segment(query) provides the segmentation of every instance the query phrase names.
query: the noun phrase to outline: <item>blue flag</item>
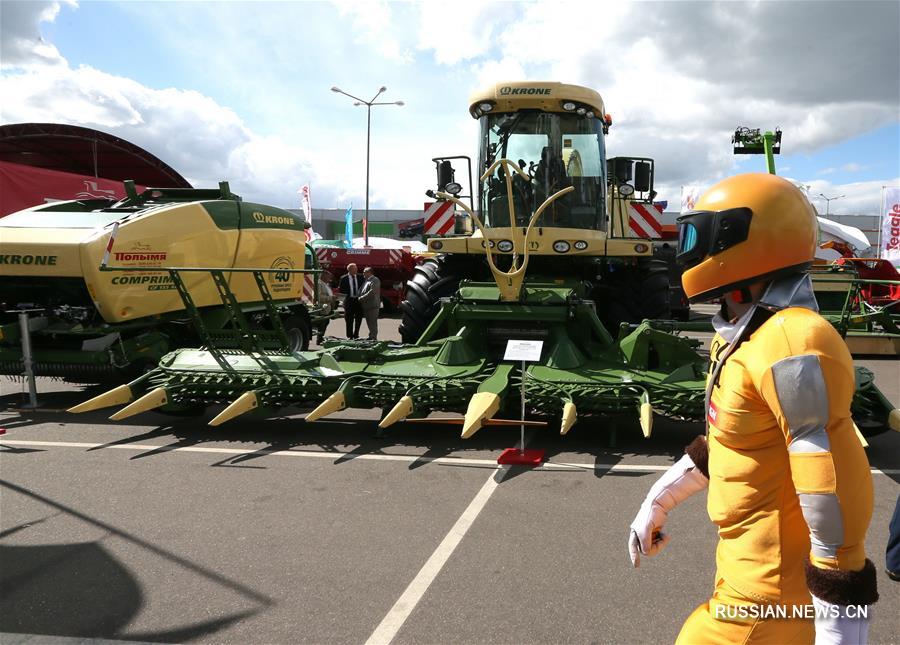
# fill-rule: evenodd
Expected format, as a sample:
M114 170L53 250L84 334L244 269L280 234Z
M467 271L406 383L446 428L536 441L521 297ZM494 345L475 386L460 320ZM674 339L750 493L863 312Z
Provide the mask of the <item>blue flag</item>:
M345 215L345 239L344 243L347 248L352 248L353 232L353 225L352 202L346 210Z

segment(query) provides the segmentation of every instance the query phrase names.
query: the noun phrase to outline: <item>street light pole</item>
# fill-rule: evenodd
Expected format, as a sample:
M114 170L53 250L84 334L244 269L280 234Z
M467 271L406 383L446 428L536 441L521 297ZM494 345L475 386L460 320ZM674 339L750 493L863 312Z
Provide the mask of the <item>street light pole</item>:
M847 196L844 194L834 197L828 197L821 193L818 195L823 198L826 202L826 218L830 213L830 201L836 200Z
M369 198L370 168L370 143L371 121L371 103L367 103L367 138L366 161L366 192L365 211L363 224L364 244L364 248L369 246L368 235Z
M371 107L378 105L391 105L404 106L404 101L382 102L376 102L376 99L388 89L383 85L370 101L365 101L340 89L333 85L331 91L345 95L355 100L354 106L365 105L367 108L367 137L366 160L366 190L365 213L363 222L364 238L364 246L368 248L368 226L369 204L370 157L371 123Z

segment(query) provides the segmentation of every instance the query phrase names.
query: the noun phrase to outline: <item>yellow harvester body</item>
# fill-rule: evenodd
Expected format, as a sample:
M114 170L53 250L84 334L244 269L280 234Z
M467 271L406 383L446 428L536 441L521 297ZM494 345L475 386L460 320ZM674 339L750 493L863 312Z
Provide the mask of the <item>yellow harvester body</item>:
M168 273L152 269L160 267L204 267L304 269L305 254L304 221L288 211L268 206L225 200L151 205L131 213L105 209L93 212L66 211L63 204L52 204L52 209L37 207L0 219L0 277L2 281L82 278L91 300L106 323L118 323L179 310L184 306ZM222 304L214 284L208 273L183 273L183 278L197 307ZM267 273L266 281L275 300L300 300L303 288L303 275L292 273ZM261 299L252 274L229 273L229 285L239 302L255 302ZM108 266L135 268L135 272L101 271L100 266L115 221L119 226Z
M148 189L140 195L129 185L129 197L121 201L99 200L48 203L0 218L0 373L21 374L24 357L19 311L28 310L31 342L37 374L73 376L99 374L155 364L161 356L177 347L200 343L205 334L195 330L170 269L220 269L234 300L226 307L210 271L180 271L176 272L209 333L233 329L235 307L257 318L267 308L253 272L233 272L228 269L273 269L260 274L285 324L291 346L306 348L310 334L311 312L305 295L313 294L310 275L294 271L308 269L312 255L306 244L306 220L284 209L243 201L222 184L218 190ZM250 323L265 325L261 318Z

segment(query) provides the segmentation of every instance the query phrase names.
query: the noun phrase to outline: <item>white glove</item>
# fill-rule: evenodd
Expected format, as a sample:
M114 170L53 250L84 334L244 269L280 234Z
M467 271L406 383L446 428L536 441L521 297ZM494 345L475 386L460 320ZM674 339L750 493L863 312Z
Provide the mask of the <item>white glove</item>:
M629 552L632 564L635 568L639 567L641 554L654 557L672 539L663 530L669 511L694 494L707 488L709 481L700 471L688 455L685 455L668 470L654 483L631 524L629 538Z
M813 603L815 607L815 645L865 645L868 641L869 613L872 605L854 606L847 606L831 604L812 595ZM860 617L861 612L866 615Z

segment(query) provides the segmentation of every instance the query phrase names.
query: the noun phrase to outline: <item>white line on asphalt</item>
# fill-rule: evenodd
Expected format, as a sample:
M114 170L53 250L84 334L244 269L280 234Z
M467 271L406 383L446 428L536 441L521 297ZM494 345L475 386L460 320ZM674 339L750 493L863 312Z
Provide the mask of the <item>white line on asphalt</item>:
M475 497L451 529L377 627L367 641L365 645L386 645L391 642L457 547L503 478L496 473L492 473Z
M304 457L333 459L343 457L365 460L413 462L419 460L471 465L480 465L488 463L496 467L496 462L492 460L457 458L422 458L412 455L368 454L355 455L351 452L325 451L278 450L268 449L252 450L242 449L192 446L172 447L161 445L139 444L121 444L109 445L98 443L12 440L0 439L0 444L42 447L64 447L94 449L110 449L140 451L154 451L208 453L247 456L259 456Z
M413 455L361 454L356 455L351 452L324 451L276 450L267 449L253 450L234 448L187 446L173 448L163 445L139 444L122 444L108 445L100 443L23 440L8 439L0 435L0 444L40 447L63 447L93 449L113 449L139 451L153 451L209 453L242 456L258 456L303 457L333 459L350 456L352 460L395 461L408 463L419 462L458 465L491 466L495 469L500 468L494 459L457 458L453 457L421 457ZM572 470L589 470L609 472L661 472L669 469L670 465L634 464L602 464L563 462L545 462L542 466L533 470L561 471ZM870 468L872 473L878 475L900 475L900 469L886 469Z
M419 602L451 556L497 487L509 472L510 466L501 466L499 472L492 473L479 491L453 526L368 639L365 645L389 645L393 640ZM524 450L534 435L534 431L525 436L524 427L520 449Z

